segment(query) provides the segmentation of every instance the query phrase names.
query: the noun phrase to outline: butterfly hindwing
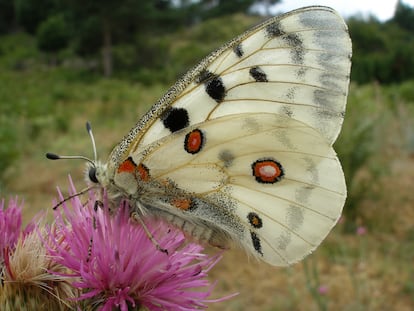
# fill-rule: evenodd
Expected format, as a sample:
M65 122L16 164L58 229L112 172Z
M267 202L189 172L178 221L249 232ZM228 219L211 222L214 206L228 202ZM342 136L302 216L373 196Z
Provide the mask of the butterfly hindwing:
M155 207L164 201L164 208L188 222L199 222L226 233L234 242L241 241L242 245L260 258L275 265L284 265L297 261L313 250L328 233L339 217L346 195L346 189L340 164L332 148L318 132L303 123L287 117L275 114L254 113L248 114L243 113L221 117L188 127L153 143L140 153L132 156L133 161L146 167L152 183L141 197L142 204ZM175 204L183 198L191 199L192 207L187 210ZM230 222L223 211L232 212L235 225Z
M158 216L180 227L190 235L220 247L227 247L229 240L238 243L261 259L274 265L286 265L299 260L316 248L338 220L346 197L346 188L342 169L332 146L342 126L349 83L351 44L345 23L334 10L324 7L307 7L270 19L234 39L209 55L179 80L147 113L113 151L105 168L97 167L100 183L115 197L128 197L143 214Z

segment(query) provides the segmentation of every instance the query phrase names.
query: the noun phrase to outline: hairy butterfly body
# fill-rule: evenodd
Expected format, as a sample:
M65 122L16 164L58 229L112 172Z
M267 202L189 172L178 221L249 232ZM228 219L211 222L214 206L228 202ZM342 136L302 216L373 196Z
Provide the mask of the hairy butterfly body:
M242 34L209 55L185 75L162 97L113 150L106 164L94 163L89 170L89 179L107 190L110 200L128 199L134 211L141 217L158 217L179 227L190 236L218 247L227 248L231 242L237 243L259 258L273 265L287 265L303 258L318 246L338 220L346 197L346 187L341 166L332 145L340 132L344 116L350 73L351 44L345 23L334 10L324 7L307 7L273 18Z

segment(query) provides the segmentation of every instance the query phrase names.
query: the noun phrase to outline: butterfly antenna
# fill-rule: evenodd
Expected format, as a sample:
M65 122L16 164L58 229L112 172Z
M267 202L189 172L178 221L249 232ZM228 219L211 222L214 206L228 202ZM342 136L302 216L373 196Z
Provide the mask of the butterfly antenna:
M58 155L54 153L46 153L46 158L50 159L50 160L71 159L81 159L86 161L90 163L95 167L96 166L97 158L97 153L96 146L91 126L89 122L86 122L86 128L91 140L94 154L94 160L92 160L84 156L78 155L76 156Z
M94 187L88 187L65 198L60 201L53 206L53 210L55 210L60 206L66 202L72 199L73 198L80 196L86 193Z
M90 163L94 166L95 166L95 162L92 160L84 156L73 156L59 155L52 153L48 153L50 152L46 153L46 158L50 159L51 160L69 159L82 159Z
M88 162L92 165L94 169L96 169L97 157L97 151L95 141L92 130L91 124L88 122L86 122L86 129L91 140L93 149L94 156L93 160L90 159L84 156L78 155L74 156L60 155L53 153L46 153L46 157L51 160L70 159L79 159L84 160ZM92 186L71 195L63 199L59 202L53 207L54 210L61 205L67 201L73 198L81 195L95 187Z
M97 161L97 151L95 141L93 134L91 125L89 121L87 121L86 124L86 128L91 140L94 154L94 163L98 162Z

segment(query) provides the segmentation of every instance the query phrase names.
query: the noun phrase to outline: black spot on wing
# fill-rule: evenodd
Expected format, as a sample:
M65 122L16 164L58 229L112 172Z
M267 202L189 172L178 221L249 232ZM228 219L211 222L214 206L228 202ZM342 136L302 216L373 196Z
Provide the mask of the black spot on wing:
M305 51L304 49L303 42L298 34L288 34L283 38L286 43L293 48L292 52L291 53L292 60L297 64L303 64Z
M236 55L240 58L244 55L244 53L241 43L237 44L236 46L234 46L233 50Z
M208 95L218 103L222 102L224 99L226 95L226 90L223 82L220 76L213 73L207 70L203 70L200 74L195 80L195 82L199 84L204 83L205 87L205 90Z
M285 32L283 31L279 22L275 22L268 25L265 30L266 32L267 37L271 38L281 36L285 34Z
M303 45L303 43L298 34L292 33L290 34L286 34L283 39L289 46L295 47L299 47Z
M254 67L252 67L249 71L250 76L254 78L256 82L268 82L267 76L266 74L260 67L256 66Z
M171 109L166 110L162 116L161 117L164 126L172 132L175 132L184 128L188 126L189 124L189 116L187 110L183 108L169 108Z
M279 22L275 22L268 25L265 30L267 38L281 37L286 44L292 48L291 55L292 61L296 64L303 64L304 60L305 48L304 50L303 41L297 33L288 33L284 31L282 26Z
M235 158L234 154L228 150L222 150L219 154L219 158L223 163L226 168L230 167L232 165Z
M226 91L222 80L219 76L215 76L214 78L206 83L205 84L205 89L208 95L218 103L222 102L224 100L226 93Z
M198 84L205 83L214 78L216 76L213 73L207 70L203 70L194 81Z
M253 231L250 231L252 243L254 248L256 251L258 253L263 256L262 248L261 245L261 241L257 234Z

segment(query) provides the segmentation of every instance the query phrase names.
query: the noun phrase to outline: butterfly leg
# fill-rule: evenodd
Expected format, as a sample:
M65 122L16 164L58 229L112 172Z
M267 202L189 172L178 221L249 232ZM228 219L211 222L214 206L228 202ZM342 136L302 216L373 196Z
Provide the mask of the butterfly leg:
M98 200L96 200L94 204L94 210L96 213L99 208L103 208L104 207L104 203L102 201Z
M140 216L137 212L132 212L131 214L131 218L135 221L140 223L146 234L153 244L155 245L156 249L168 255L168 250L161 247L158 242L154 237L145 224Z

